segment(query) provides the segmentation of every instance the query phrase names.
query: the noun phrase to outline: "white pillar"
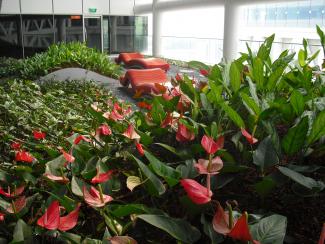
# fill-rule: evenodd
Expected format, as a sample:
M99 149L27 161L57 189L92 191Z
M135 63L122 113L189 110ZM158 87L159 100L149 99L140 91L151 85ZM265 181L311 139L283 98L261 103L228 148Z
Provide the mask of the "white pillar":
M223 51L223 56L227 61L231 61L237 57L238 53L239 36L238 31L239 31L240 11L239 12L240 6L238 5L238 1L232 0L226 0L225 2L224 19L224 30Z
M152 9L153 18L152 45L152 55L156 57L161 57L161 42L162 44L161 35L161 16L162 14L160 10L158 10L157 5L159 0L153 0Z

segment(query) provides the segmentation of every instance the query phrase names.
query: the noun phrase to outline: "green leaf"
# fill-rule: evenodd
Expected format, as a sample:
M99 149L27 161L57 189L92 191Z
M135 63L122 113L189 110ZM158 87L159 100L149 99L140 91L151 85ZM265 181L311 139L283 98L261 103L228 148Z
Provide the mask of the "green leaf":
M311 132L308 138L308 144L312 144L314 142L318 140L323 136L325 135L325 110L321 112L320 112L316 118L313 124Z
M159 209L150 208L143 204L134 204L118 205L114 205L112 204L110 205L111 209L111 213L118 218L128 216L132 214L145 214L143 213L149 214L153 214L164 215L163 211Z
M162 162L154 156L147 151L145 151L145 155L149 161L151 166L155 173L164 178L170 187L172 187L179 183L179 180L181 176L180 172Z
M214 111L212 107L207 98L206 94L202 93L200 93L200 96L203 109L208 113L209 117L212 117L214 115Z
M264 87L264 66L263 62L260 58L256 57L253 62L253 71L252 69L253 76L258 88L260 89Z
M77 244L81 243L81 236L71 233L65 232L60 232L60 236L59 236L61 240L68 241L69 241L69 243L73 244Z
M287 222L287 218L283 216L279 215L271 215L271 216L263 218L257 223L251 226L250 229L253 239L257 240L262 244L283 244L285 235L286 233Z
M215 244L222 243L223 239L222 235L217 233L213 228L212 223L211 221L207 221L205 216L202 213L201 218L201 223L203 224L203 228L204 232L210 239L210 244Z
M21 219L19 219L16 224L14 230L13 235L13 239L11 243L11 244L18 243L24 243L28 244L29 243L33 243L32 238L32 233L33 235L32 228L28 225Z
M184 179L189 178L195 178L198 174L194 167L194 164L197 162L194 160L186 160L185 162L185 166L184 164L178 165L176 169L181 173L181 177Z
M276 184L272 178L267 176L263 178L263 180L255 184L255 186L254 186L256 191L260 196L265 197L275 188Z
M245 124L243 120L237 112L228 105L224 103L222 103L220 104L222 108L233 122L240 128L245 128Z
M304 98L302 94L297 90L294 90L291 95L290 100L290 102L292 106L293 107L296 114L298 116L303 113L305 104Z
M268 136L259 144L257 149L254 151L253 156L253 163L261 168L261 172L265 172L265 170L279 163L279 159L276 151L272 142L271 136Z
M288 168L280 166L278 168L282 174L286 175L294 181L303 186L315 192L319 192L323 190L325 188L325 184L321 181L317 181L309 177L306 177L303 175Z
M282 140L282 148L284 149L285 153L289 155L293 155L296 153L300 150L301 150L305 143L306 138L308 130L308 119L309 118L305 117L299 122L299 124L289 129L288 133L286 134Z
M189 68L201 70L201 69L208 70L211 68L207 65L199 61L189 61L188 64Z
M134 188L142 184L141 179L139 177L135 176L130 176L127 178L126 185L127 183L127 188L131 191L133 191Z
M71 187L72 191L75 195L83 197L83 187L85 184L83 181L78 178L74 176L73 175L71 182Z
M165 193L166 189L165 187L158 177L141 161L132 155L133 158L136 162L141 170L145 175L148 179L147 183L146 181L147 188L150 194L155 195L163 195L161 194Z
M305 63L306 58L304 50L299 50L298 57L298 61L300 66L303 67L306 65L306 61Z
M166 144L160 143L155 143L155 144L160 146L171 152L181 158L182 158L182 155L176 150L177 149Z
M137 217L154 226L166 232L178 240L187 243L193 243L199 240L200 236L200 231L196 228L190 225L187 221L180 219L175 219L167 216L159 215L153 215L145 214L143 215L138 215Z
M246 94L246 93L243 92L240 94L242 98L245 105L250 112L251 114L256 115L258 116L261 112L260 108L259 108L258 104L255 103L254 99L253 99Z
M230 75L229 73L230 79L230 84L232 88L235 93L240 89L241 81L241 74L236 63L237 62L233 62L230 67Z

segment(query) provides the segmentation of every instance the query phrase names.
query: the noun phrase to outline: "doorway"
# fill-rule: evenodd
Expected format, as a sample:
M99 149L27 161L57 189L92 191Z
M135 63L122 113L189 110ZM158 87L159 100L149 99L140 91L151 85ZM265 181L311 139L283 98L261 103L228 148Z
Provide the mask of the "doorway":
M102 31L102 19L100 16L96 17L91 16L93 17L84 17L84 33L85 39L84 39L88 47L93 48L95 48L101 52L103 51L103 43L102 38L103 40Z

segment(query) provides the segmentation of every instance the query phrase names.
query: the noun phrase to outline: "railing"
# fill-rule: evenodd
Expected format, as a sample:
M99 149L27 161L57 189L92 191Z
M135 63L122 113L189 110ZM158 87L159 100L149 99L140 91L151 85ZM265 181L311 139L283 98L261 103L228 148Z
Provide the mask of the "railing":
M223 54L223 39L219 38L209 38L187 37L166 36L162 36L161 41L161 50L163 57L173 59L185 61L195 60L210 64L214 64L221 61ZM287 49L293 52L299 53L297 52L304 47L301 43L289 42L284 42L274 41L271 52L271 58L274 60L279 56L281 52ZM134 44L136 50L148 55L152 55L152 36L141 36L137 35ZM238 52L247 52L246 43L247 43L253 51L257 51L260 46L265 40L250 40L240 39L239 42ZM309 54L315 53L316 51L321 49L321 45L315 44L308 44ZM314 62L314 64L321 65L323 57L322 51Z

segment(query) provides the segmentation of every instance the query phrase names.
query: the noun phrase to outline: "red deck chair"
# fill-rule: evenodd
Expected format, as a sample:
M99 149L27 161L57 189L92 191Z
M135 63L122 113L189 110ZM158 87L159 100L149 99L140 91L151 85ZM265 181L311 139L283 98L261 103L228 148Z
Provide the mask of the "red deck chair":
M144 58L143 54L137 53L121 53L118 58L115 59L116 63L124 63L125 66L129 68L146 69L150 69L159 68L164 70L167 71L169 70L170 66L165 60L157 58Z
M159 68L155 68L157 69L146 69L142 70L134 69L129 69L126 73L124 77L123 79L122 77L121 83L123 86L127 86L131 83L132 90L135 92L140 92L143 94L149 94L154 93L159 95L160 91L155 85L155 83L163 84L167 82L167 76L165 72L161 69Z

